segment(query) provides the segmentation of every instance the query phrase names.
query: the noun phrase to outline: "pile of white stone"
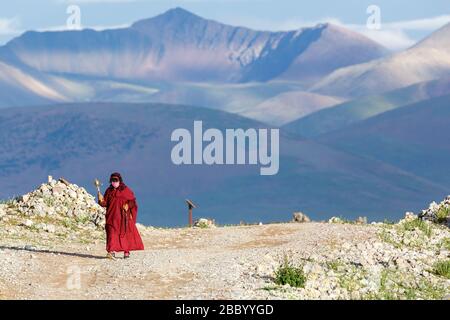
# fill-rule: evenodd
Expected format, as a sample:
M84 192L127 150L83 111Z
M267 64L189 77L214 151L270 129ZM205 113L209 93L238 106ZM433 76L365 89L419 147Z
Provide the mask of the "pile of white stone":
M195 221L193 226L197 228L214 228L216 227L215 220L211 219L203 218L201 218Z
M436 223L444 224L450 227L450 196L448 196L440 203L432 202L427 209L424 210L419 214L419 218Z
M83 188L69 182L63 178L56 180L49 176L48 182L41 185L35 190L0 205L0 221L16 220L20 218L22 226L33 229L46 231L53 234L58 227L70 227L76 229L88 229L99 230L104 228L105 222L105 209L98 205L95 198ZM52 220L52 224L47 222Z

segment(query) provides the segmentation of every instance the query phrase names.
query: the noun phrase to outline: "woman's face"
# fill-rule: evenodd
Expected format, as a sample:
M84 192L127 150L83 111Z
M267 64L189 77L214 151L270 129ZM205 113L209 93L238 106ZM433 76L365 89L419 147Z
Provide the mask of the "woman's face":
M111 184L114 188L118 188L120 184L120 182L119 178L115 177L112 177L111 180Z

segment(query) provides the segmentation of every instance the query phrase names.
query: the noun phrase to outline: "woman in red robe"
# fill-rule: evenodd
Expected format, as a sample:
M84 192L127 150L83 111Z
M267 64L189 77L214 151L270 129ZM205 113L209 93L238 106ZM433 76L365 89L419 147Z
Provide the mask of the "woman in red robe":
M138 208L134 194L132 190L124 184L121 174L116 172L110 175L110 185L105 192L104 196L98 193L99 204L106 209L106 226L105 224L107 243L106 242L107 258L115 259L115 252L124 252L125 259L130 257L130 251L137 250L144 250L144 246L136 225L137 214Z

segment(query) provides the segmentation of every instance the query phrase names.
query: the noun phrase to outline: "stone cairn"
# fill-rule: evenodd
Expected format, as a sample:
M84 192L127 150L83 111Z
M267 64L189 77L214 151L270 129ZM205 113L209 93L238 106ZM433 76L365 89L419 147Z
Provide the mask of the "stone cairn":
M39 230L43 230L51 233L55 232L56 228L54 223L50 224L41 221L61 221L57 224L63 226L69 223L72 228L79 229L85 229L100 230L104 228L105 222L105 209L98 205L94 196L90 194L83 188L69 182L63 178L55 181L50 175L47 183L42 184L35 190L4 203L0 205L0 220L7 221L10 219L19 217L23 220L22 225Z

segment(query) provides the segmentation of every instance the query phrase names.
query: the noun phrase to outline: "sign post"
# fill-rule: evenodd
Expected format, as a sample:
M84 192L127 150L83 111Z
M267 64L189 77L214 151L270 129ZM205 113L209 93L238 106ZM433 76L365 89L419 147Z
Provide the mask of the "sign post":
M195 208L197 207L191 200L187 199L185 200L188 206L189 216L189 227L192 227L193 225L193 217L192 212L193 208Z

